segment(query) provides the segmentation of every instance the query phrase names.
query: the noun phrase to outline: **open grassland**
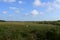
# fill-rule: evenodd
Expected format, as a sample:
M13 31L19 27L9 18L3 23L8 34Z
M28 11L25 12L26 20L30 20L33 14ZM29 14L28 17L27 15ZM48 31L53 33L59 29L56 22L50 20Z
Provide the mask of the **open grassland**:
M45 24L41 24L30 22L0 22L0 40L60 40L60 26L59 25Z

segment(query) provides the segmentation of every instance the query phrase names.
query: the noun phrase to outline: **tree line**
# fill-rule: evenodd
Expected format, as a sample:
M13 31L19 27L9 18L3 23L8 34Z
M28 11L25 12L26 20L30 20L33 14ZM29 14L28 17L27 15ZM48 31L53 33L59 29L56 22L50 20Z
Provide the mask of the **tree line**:
M0 22L7 22L4 20L0 20Z

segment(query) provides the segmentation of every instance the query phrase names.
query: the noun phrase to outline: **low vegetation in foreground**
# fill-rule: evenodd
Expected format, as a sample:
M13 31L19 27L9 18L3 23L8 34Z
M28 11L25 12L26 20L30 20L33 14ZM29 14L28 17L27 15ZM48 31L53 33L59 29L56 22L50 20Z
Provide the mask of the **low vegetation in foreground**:
M60 40L60 22L59 21L55 21L51 22L52 21L46 22L48 21L40 22L7 22L3 21L5 22L0 22L0 40Z

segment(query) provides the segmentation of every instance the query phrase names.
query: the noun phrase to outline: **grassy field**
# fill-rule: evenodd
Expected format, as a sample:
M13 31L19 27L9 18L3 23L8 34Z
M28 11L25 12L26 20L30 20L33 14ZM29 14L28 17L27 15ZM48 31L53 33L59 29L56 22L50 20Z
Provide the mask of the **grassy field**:
M30 22L0 22L0 40L60 40L60 26L56 25L48 24L41 24Z

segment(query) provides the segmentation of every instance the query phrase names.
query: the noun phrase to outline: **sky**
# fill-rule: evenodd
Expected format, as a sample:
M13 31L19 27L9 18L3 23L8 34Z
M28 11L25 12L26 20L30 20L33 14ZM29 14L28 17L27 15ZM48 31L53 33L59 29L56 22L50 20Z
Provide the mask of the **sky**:
M47 21L60 20L60 0L0 0L0 20L14 21Z

